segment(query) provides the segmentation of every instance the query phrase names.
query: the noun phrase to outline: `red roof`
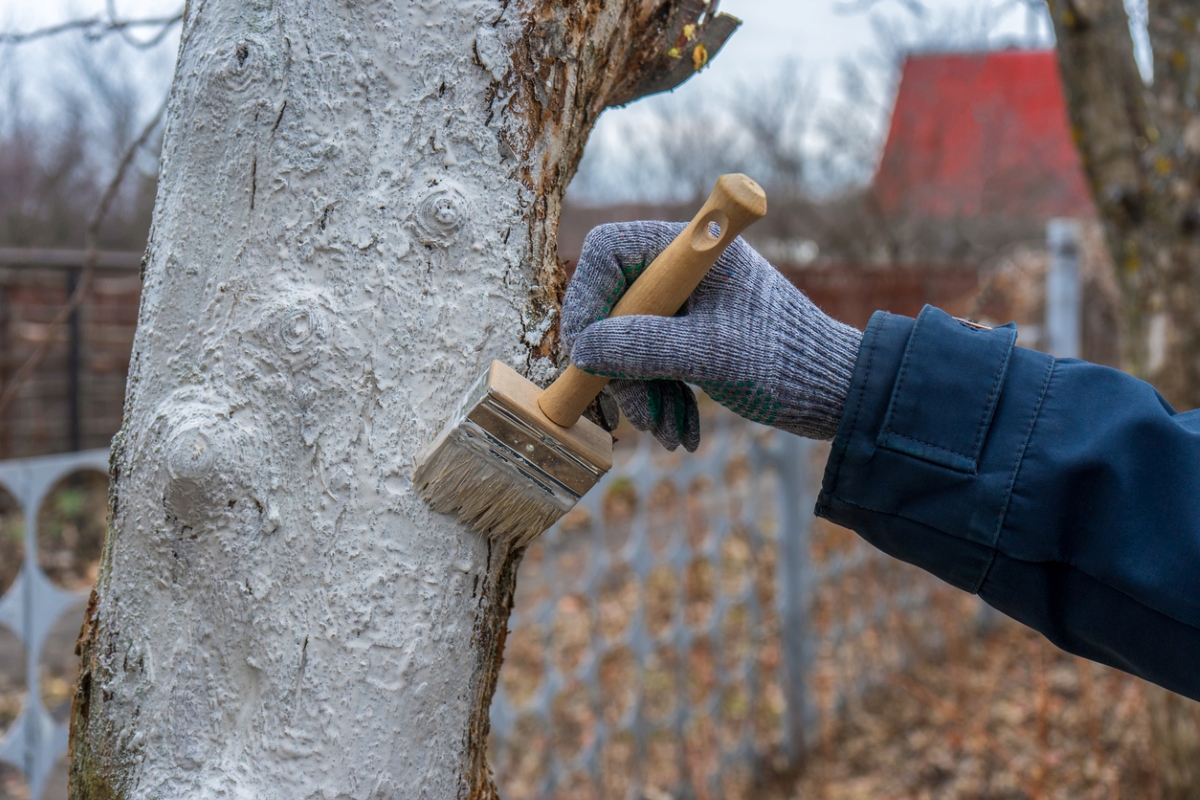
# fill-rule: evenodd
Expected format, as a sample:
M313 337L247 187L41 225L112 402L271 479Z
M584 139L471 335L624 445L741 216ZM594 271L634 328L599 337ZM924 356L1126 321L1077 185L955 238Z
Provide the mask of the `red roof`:
M1055 216L1092 216L1094 212L1077 153L1071 139L1061 81L1053 50L917 55L906 58L885 149L873 186L884 212L940 218L996 216L1039 219Z

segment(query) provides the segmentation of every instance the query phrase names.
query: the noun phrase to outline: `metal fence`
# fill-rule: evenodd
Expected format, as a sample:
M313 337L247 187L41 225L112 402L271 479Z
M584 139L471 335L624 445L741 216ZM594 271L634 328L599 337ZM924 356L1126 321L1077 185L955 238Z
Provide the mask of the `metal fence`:
M720 411L707 421L703 447L695 455L667 453L643 436L577 508L530 548L521 567L505 660L492 710L492 761L502 793L508 799L559 798L598 800L764 797L772 784L785 788L824 725L844 703L906 665L913 655L942 645L950 629L976 623L976 600L876 551L850 532L815 519L812 511L828 446L765 428Z
M505 797L722 797L796 761L813 720L803 690L810 658L805 599L809 595L806 536L814 498L808 468L811 443L721 414L697 455L668 454L645 436L571 513L530 549L521 568L505 663L492 709L492 762Z
M51 630L67 610L87 597L88 591L74 592L61 589L52 582L38 562L38 512L51 489L64 477L82 470L108 471L108 450L91 450L61 455L0 462L0 488L12 495L23 512L25 539L22 565L16 578L0 601L0 624L15 633L25 649L25 699L21 712L0 742L0 761L15 767L24 773L32 800L39 799L57 760L67 750L68 726L54 719L44 703L40 684L42 652Z
M705 421L705 438L698 454L666 453L646 436L618 446L618 464L582 502L530 548L521 567L506 652L492 711L491 759L502 794L510 800L541 798L732 798L758 796L764 780L785 779L838 705L903 665L912 653L937 644L948 628L970 617L959 594L937 601L947 589L918 571L881 556L849 532L813 519L812 510L826 447L744 421L722 410ZM0 624L14 630L26 648L26 702L0 743L0 760L23 771L36 800L67 743L67 727L52 718L40 695L38 666L47 634L66 610L86 595L56 588L37 561L38 511L52 485L79 469L107 470L106 450L0 463L0 486L14 496L24 512L26 539L21 572L0 602Z

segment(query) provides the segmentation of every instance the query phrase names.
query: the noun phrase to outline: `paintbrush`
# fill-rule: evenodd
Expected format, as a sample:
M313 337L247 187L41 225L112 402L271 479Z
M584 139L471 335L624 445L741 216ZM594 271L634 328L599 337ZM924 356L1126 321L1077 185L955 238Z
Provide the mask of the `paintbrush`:
M436 511L455 514L463 522L494 539L523 546L542 533L570 509L612 467L612 437L604 429L581 416L610 379L583 372L571 365L544 391L501 362L497 361L474 383L441 433L418 457L413 484ZM676 314L724 250L745 228L766 214L766 195L754 180L740 174L721 175L706 203L688 225L629 288L609 316L637 314L667 316Z

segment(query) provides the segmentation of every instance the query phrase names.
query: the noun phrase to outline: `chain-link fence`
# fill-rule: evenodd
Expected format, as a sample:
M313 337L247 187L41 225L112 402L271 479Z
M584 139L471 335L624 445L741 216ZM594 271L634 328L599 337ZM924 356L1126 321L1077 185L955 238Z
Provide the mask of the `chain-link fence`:
M491 757L502 794L510 800L530 798L733 798L769 796L773 786L785 791L805 751L840 704L903 665L911 654L938 646L946 630L972 618L973 601L911 568L882 556L849 532L813 519L812 510L827 447L744 421L708 405L703 443L697 454L666 453L648 437L627 437L617 447L617 465L578 506L531 547L521 567L502 674L492 709ZM15 793L0 788L0 799L57 800L67 736L65 725L74 665L69 653L92 572L63 544L60 515L93 516L94 540L103 528L103 483L90 487L86 504L61 491L84 470L105 470L107 452L88 452L0 463L0 496L10 494L10 518L29 534L23 546L0 554L11 575L0 580L0 674L10 661L21 675L0 681L0 761L24 773L27 786ZM59 664L46 656L48 638L61 639ZM15 527L0 520L0 540L16 540Z
M82 605L94 576L86 565L77 571L75 553L88 547L78 533L67 531L73 540L61 547L64 529L56 518L58 509L45 503L53 491L64 486L64 478L79 485L56 496L66 499L68 516L87 517L93 528L104 526L104 507L88 508L83 498L105 495L85 489L88 474L103 485L108 463L108 450L94 450L62 455L0 462L0 513L0 535L4 548L4 563L0 565L7 588L0 600L0 632L5 634L0 655L0 708L8 711L0 720L8 726L0 743L0 764L16 768L24 777L25 786L16 789L0 788L6 795L21 794L39 800L68 741L67 715L74 678L69 649L47 646L54 639L72 641L81 621Z
M720 411L706 421L704 443L697 454L667 454L647 436L618 448L618 464L568 516L531 547L522 565L505 662L493 707L492 762L504 797L595 799L735 798L786 795L803 752L841 703L904 664L912 652L938 646L947 628L973 619L974 600L874 550L849 531L814 520L812 509L828 447L762 427Z
M665 453L647 437L623 451L625 458L569 515L530 548L521 569L506 658L493 708L493 760L499 785L508 798L563 797L723 796L795 761L804 740L806 697L797 691L807 666L802 535L807 525L813 498L807 467L811 443L722 414L695 455Z

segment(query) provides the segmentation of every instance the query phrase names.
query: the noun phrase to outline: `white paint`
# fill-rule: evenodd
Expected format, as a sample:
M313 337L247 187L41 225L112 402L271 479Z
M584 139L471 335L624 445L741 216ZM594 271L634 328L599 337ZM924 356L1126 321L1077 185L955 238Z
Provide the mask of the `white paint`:
M302 0L191 0L169 109L161 179L122 432L115 443L117 504L98 605L100 669L94 677L89 728L93 750L114 754L116 790L135 798L447 798L462 791L469 713L479 688L476 622L491 611L481 587L490 561L485 540L428 509L409 484L414 455L438 432L461 393L493 357L518 362L538 248L531 240L533 197L515 172L554 164L555 141L542 142L534 158L519 166L498 136L529 137L501 91L488 103L513 37L499 24L482 67L474 61L477 32L500 17L500 0L315 4Z

